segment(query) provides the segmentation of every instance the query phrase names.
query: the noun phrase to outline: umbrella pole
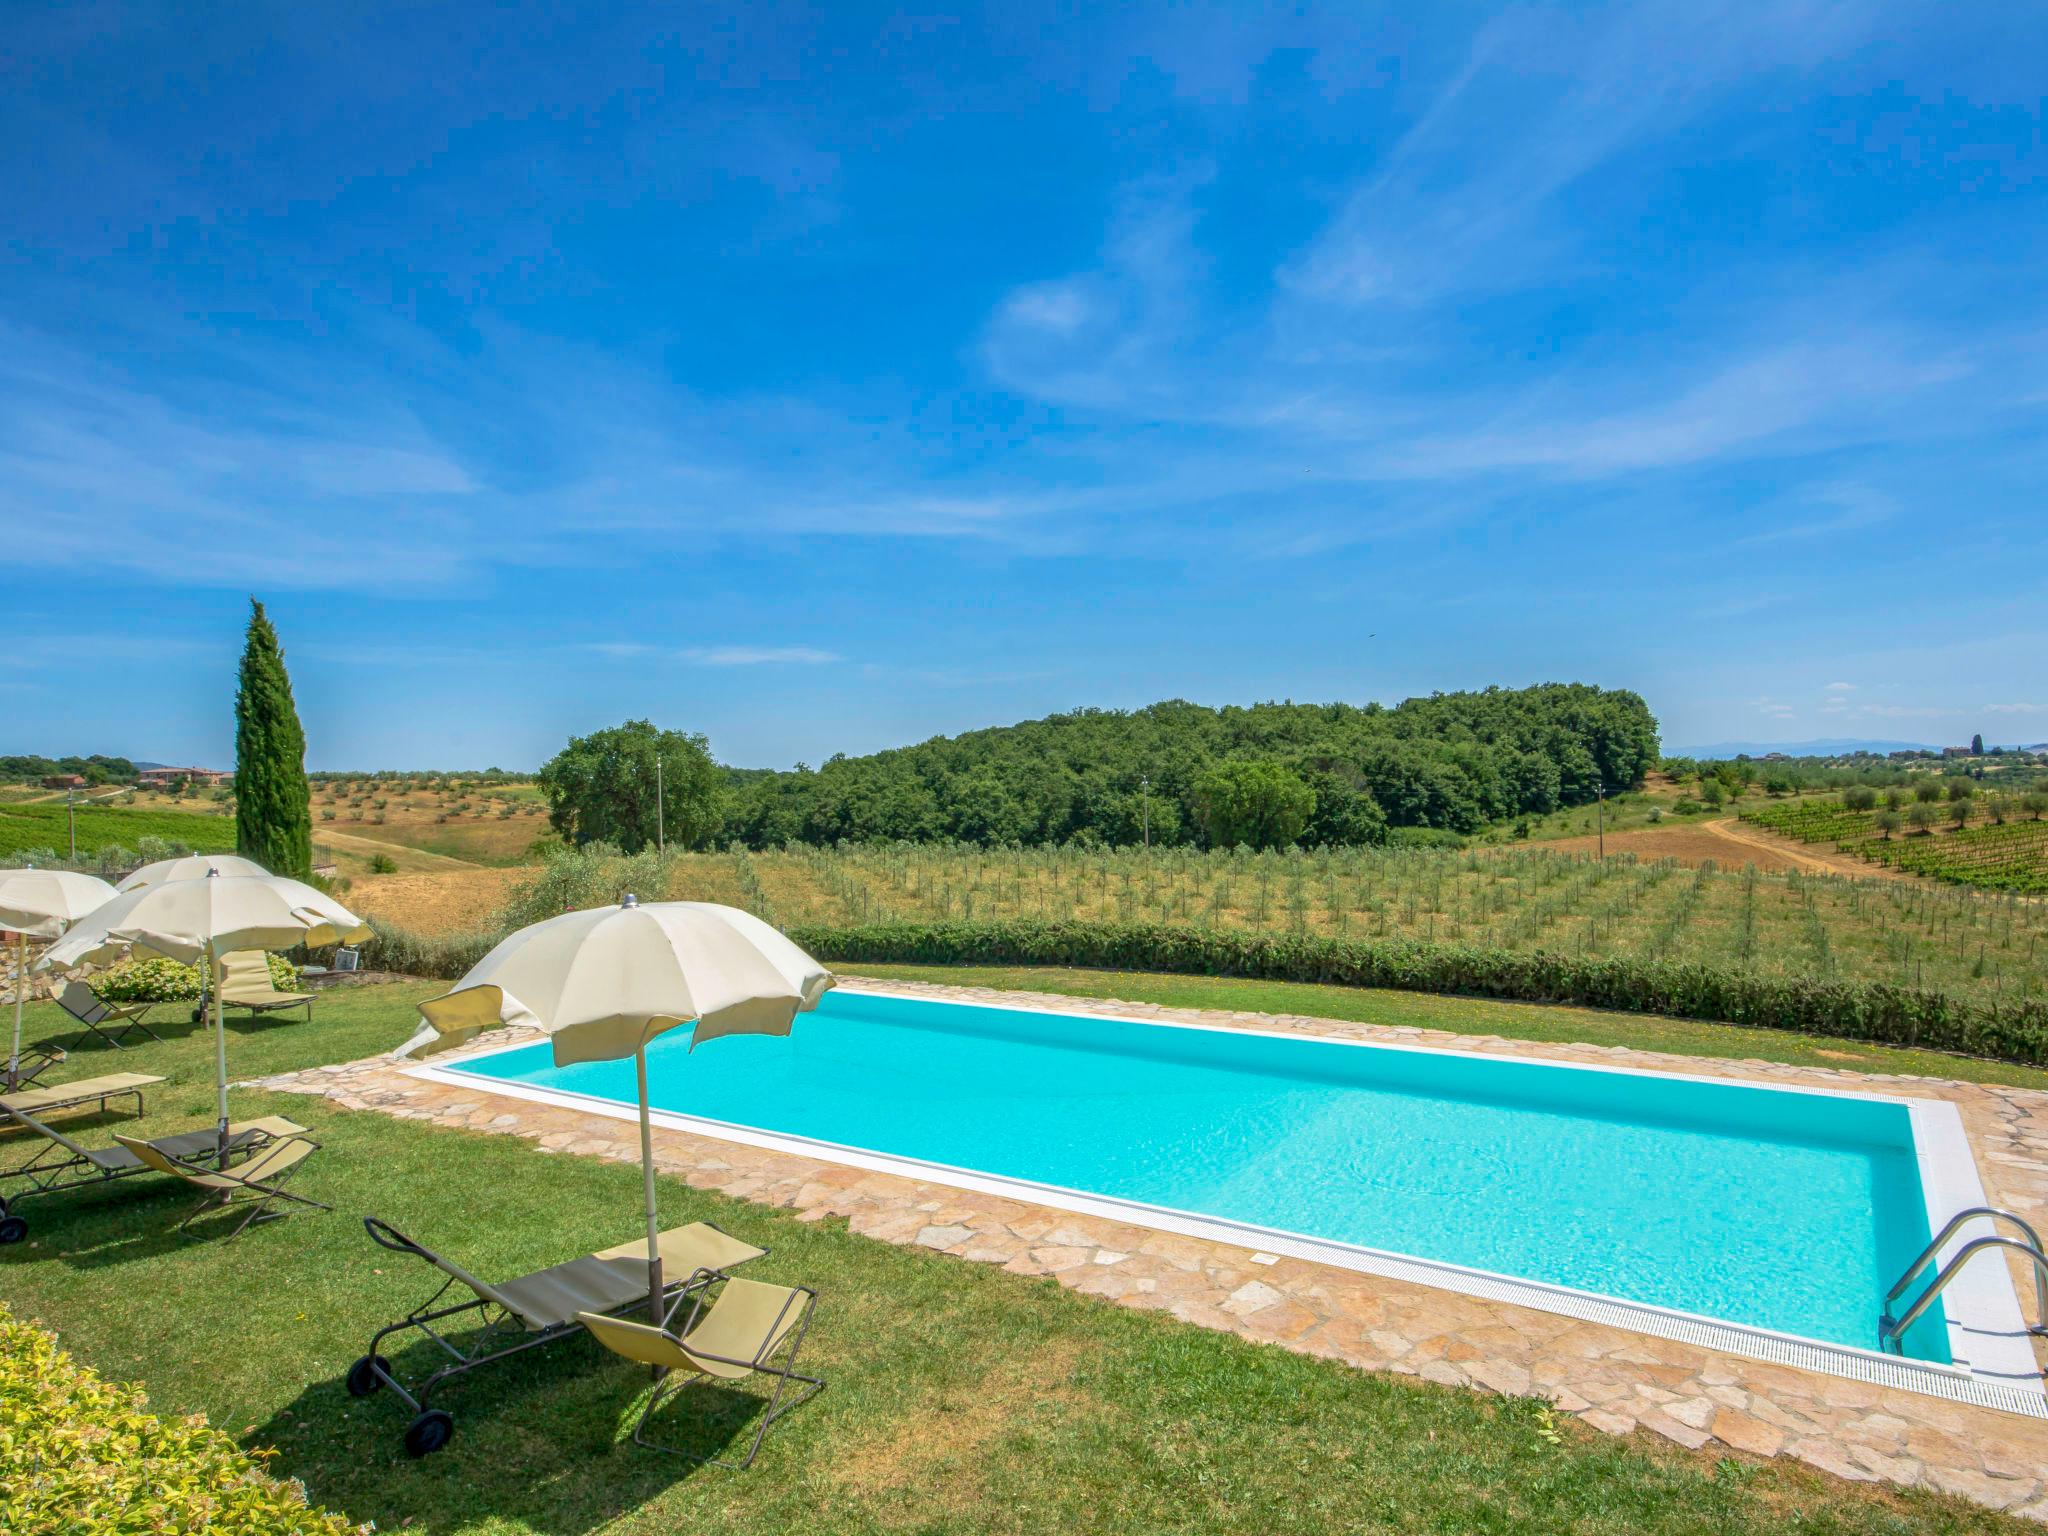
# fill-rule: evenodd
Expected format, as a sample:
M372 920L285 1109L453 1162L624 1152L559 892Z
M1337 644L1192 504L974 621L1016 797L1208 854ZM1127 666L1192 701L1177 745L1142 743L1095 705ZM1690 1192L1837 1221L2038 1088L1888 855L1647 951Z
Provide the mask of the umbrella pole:
M654 1167L652 1158L650 1112L644 1044L635 1052L635 1060L639 1107L639 1125L642 1156L647 1249L650 1318L654 1326L659 1327L664 1323L662 1262L659 1250Z
M13 1042L6 1079L10 1091L18 1086L19 1062L27 981L26 960L26 932L17 930L17 959L14 976L15 1010Z
M207 951L209 961L208 980L211 993L216 1041L217 1075L217 1162L223 1166L227 1163L228 1144L227 1070L225 1053L224 1012L221 1000L220 959L210 945Z

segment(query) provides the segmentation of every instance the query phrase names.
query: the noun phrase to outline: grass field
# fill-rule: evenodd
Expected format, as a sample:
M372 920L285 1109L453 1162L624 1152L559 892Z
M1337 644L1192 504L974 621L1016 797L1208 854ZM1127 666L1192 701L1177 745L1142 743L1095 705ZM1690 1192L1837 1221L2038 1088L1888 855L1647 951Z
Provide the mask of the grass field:
M204 1412L254 1446L276 1446L278 1474L303 1478L314 1500L385 1530L480 1533L857 1532L1475 1532L1958 1533L2026 1528L1955 1499L1841 1482L1795 1464L1685 1452L1643 1436L1615 1440L1538 1405L1368 1373L1070 1294L1054 1284L885 1243L660 1179L663 1221L710 1218L774 1250L752 1273L817 1285L823 1297L807 1355L831 1386L773 1430L753 1470L732 1474L641 1451L625 1438L648 1382L579 1338L450 1389L459 1429L447 1452L415 1463L397 1445L404 1412L384 1399L350 1400L339 1380L370 1334L433 1288L426 1272L370 1245L357 1218L373 1211L490 1275L519 1271L631 1236L640 1187L637 1168L539 1152L524 1143L240 1090L237 1113L283 1112L313 1124L323 1146L298 1186L337 1207L257 1229L229 1247L174 1236L186 1196L140 1185L30 1205L35 1243L0 1252L10 1306L61 1331L65 1346L108 1376L143 1381L160 1413ZM384 1049L406 1034L424 986L363 987L323 999L317 1025L237 1028L229 1050L238 1076ZM208 1040L195 1031L123 1055L121 1065L171 1075L144 1125L159 1134L204 1122L210 1107ZM719 1451L752 1427L747 1398L706 1390L663 1428L696 1451ZM31 1033L54 1030L58 1016L39 1005ZM1498 1007L1503 1020L1557 1012Z
M535 840L550 835L545 804L533 783L484 784L458 780L364 780L319 782L313 785L312 806L315 842L336 831L350 836L332 846L343 871L352 875L369 869L371 855L352 840L356 838L401 845L473 864L508 867L525 861Z

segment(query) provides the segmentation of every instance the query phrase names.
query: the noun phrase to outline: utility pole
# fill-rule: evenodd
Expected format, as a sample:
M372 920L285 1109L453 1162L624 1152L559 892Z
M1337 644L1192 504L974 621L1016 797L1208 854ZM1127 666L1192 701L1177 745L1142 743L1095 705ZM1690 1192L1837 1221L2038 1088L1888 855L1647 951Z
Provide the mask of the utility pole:
M75 865L77 861L76 830L75 816L76 804L76 787L67 786L67 817L69 844L69 862Z
M656 763L657 771L657 827L658 853L665 854L665 838L663 798L663 772L661 755L657 753Z
M1141 811L1144 849L1149 853L1149 775L1141 775Z
M1604 863L1604 781L1596 781L1596 794L1598 798L1598 813L1599 831L1598 854L1600 861Z

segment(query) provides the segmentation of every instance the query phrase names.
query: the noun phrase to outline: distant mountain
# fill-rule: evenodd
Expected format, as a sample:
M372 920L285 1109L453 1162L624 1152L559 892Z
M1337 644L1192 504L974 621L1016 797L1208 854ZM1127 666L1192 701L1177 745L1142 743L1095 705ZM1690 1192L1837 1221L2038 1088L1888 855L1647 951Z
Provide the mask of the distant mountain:
M1743 755L1758 757L1774 752L1796 757L1809 756L1835 756L1861 752L1882 754L1894 751L1939 751L1939 747L1924 743L1904 741L1839 738L1827 738L1801 741L1779 742L1723 742L1693 746L1670 746L1663 749L1668 756L1702 759L1725 759Z

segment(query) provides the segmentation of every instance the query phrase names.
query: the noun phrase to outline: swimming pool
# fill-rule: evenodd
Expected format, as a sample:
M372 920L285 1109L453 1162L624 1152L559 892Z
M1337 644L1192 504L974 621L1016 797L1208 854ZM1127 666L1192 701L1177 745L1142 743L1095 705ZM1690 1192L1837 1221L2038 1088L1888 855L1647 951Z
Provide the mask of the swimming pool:
M1302 1239L1322 1250L1414 1258L1443 1273L1526 1281L1538 1306L1581 1296L1861 1351L1876 1351L1884 1293L1950 1211L1981 1200L1953 1106L1931 1101L1808 1091L1476 1054L844 991L832 993L785 1038L732 1037L692 1054L681 1030L649 1047L650 1100L660 1112L756 1139L864 1154L981 1187L1014 1183L1026 1198L1092 1197L1142 1211L1203 1219L1253 1239ZM555 1066L546 1043L476 1057L435 1073L489 1079L510 1091L627 1105L635 1102L631 1061ZM1906 1340L1906 1355L1941 1366L1956 1357L1954 1318L1931 1313Z

